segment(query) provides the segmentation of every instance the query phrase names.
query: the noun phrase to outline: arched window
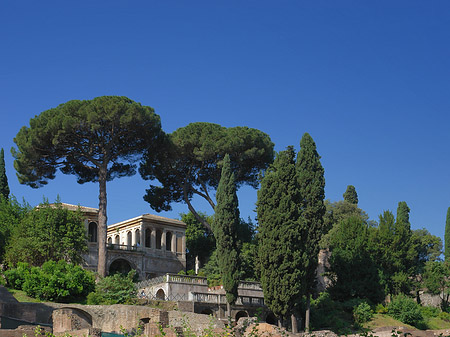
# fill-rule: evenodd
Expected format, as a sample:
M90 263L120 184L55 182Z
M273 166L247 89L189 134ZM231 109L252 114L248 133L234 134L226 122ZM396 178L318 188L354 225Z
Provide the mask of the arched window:
M167 251L171 251L172 239L172 232L166 232L166 249Z
M112 244L112 237L108 237L108 241L107 239L108 244Z
M135 240L136 246L140 246L141 242L140 241L140 230L138 229L136 229L134 233L135 237Z
M156 249L161 249L162 243L161 245L162 237L162 231L158 229L157 231L156 229Z
M88 234L89 242L97 242L97 223L93 222L90 222L88 228Z
M151 248L151 236L152 230L150 228L146 228L148 229L145 229L145 247L150 248Z
M114 243L118 245L120 244L120 236L118 234L115 236Z
M132 234L130 230L127 234L127 245L130 246L132 245Z

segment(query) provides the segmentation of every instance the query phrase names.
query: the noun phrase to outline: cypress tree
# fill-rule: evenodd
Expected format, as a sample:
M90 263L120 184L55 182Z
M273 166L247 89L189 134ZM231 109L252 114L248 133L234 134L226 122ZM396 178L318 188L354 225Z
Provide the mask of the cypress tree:
M3 147L0 151L0 196L2 196L6 199L8 199L10 191L6 174L5 162L4 157L4 150Z
M231 170L230 159L228 153L224 158L221 176L216 195L217 204L215 210L214 226L213 228L216 241L218 261L219 266L222 273L222 280L226 295L228 316L231 312L229 307L237 300L237 291L239 283L239 252L237 236L237 229L239 222L239 216L238 201L236 191L235 177Z
M258 224L258 239L259 245L258 256L261 275L261 284L264 292L265 302L270 309L281 320L289 314L294 314L295 306L300 300L302 296L302 286L301 281L304 277L304 269L302 255L303 244L301 239L300 196L295 164L295 152L292 146L285 150L278 153L274 162L265 173L261 181L261 186L258 192L257 208Z
M358 196L355 187L352 185L348 185L346 190L344 194L343 195L344 200L352 204L357 205L358 203Z
M323 217L326 209L324 204L325 190L324 192L325 185L324 170L320 162L320 157L316 149L316 145L309 133L305 133L300 142L300 151L298 155L296 164L300 194L301 198L300 205L302 214L304 229L302 236L304 247L303 252L305 276L303 282L307 306L305 318L305 329L309 332L310 296L315 291L316 279L316 271L318 263L319 243L321 238L327 231L324 225Z
M444 251L445 259L447 262L450 258L450 206L447 211L446 222L445 228L445 232L444 241L445 247Z
M396 222L395 221L392 245L390 250L392 258L392 264L394 267L395 272L391 279L391 293L396 294L401 293L408 294L410 291L411 285L410 277L413 273L413 267L416 253L411 241L411 236L412 234L410 226L409 215L410 209L406 202L402 201L398 203Z

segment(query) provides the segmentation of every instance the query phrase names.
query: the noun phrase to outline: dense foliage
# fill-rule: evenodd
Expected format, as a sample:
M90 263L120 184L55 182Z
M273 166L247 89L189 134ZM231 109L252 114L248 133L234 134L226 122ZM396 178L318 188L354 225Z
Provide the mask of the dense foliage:
M358 203L358 196L355 187L352 185L348 185L346 190L343 195L344 201L345 201L351 204L357 205Z
M305 321L305 329L309 331L309 296L315 292L316 280L316 271L318 263L319 243L323 236L329 229L324 224L323 217L325 213L326 209L324 205L325 189L325 185L324 170L320 161L320 156L317 151L315 142L309 134L305 132L300 142L300 151L298 155L296 164L298 181L301 198L300 202L302 222L302 238L304 246L301 252L303 261L304 278L301 279L302 284L307 301L307 305Z
M187 262L186 260L187 270L195 269L195 261L197 258L201 267L205 264L215 248L215 240L213 234L205 229L201 222L196 219L197 218L190 212L185 214L181 214L181 220L187 225L185 234L186 236ZM204 218L208 218L205 214L199 213L200 216ZM209 216L208 223L212 223L212 217Z
M95 279L93 273L85 270L80 266L69 263L62 260L58 262L52 261L47 261L40 267L31 267L25 263L19 263L17 268L8 270L5 273L8 285L16 289L21 289L25 291L28 296L42 300L61 302L66 302L84 298L94 289Z
M360 218L354 216L340 222L330 239L330 248L332 252L330 263L329 275L332 281L331 287L329 290L333 298L343 301L353 298L366 298L375 303L381 302L384 298L384 292L379 280L379 270L369 249L370 227Z
M23 219L30 210L30 206L24 202L23 205L19 203L14 196L11 196L7 199L0 197L0 263L4 262L5 253L11 239L12 233L16 231L20 224Z
M303 272L304 268L302 255L303 245L301 227L300 195L295 164L295 153L293 147L289 147L285 150L278 153L273 164L267 169L261 182L261 187L258 192L257 211L259 225L258 230L258 240L259 246L258 255L260 270L260 279L265 297L265 303L275 315L281 318L293 313L303 294L301 281L304 277Z
M81 212L79 211L74 212L63 208L61 203L56 203L51 205L47 203L42 204L27 213L19 224L15 226L7 249L5 258L10 266L14 266L19 262L26 262L35 266L40 266L50 260L63 260L77 264L82 262L82 255L87 249L86 233Z
M399 320L404 323L412 325L420 328L424 326L424 319L419 305L412 299L404 295L398 295L389 303L388 308L388 313L393 317Z
M144 106L125 97L111 96L104 96L85 101L73 100L46 111L30 120L30 126L21 128L14 140L18 148L12 150L15 160L14 165L20 182L35 188L47 184L48 180L54 179L58 168L62 173L76 175L78 183L95 182L99 183L99 227L98 240L99 244L98 271L100 275L106 275L106 182L118 177L129 176L135 173L135 162L139 160L141 154L147 151L147 164L151 166L152 158L162 149L160 145L163 135L159 117L152 108Z
M172 202L183 202L187 204L190 212L211 232L210 224L197 213L191 202L194 195L204 198L214 210L215 203L209 192L217 189L219 183L224 158L227 153L230 157L231 170L235 175L236 189L245 184L256 187L258 183L258 175L260 171L265 169L273 160L273 144L268 135L258 130L245 127L238 127L226 128L216 124L196 122L178 129L170 135L170 146L155 163L151 157L146 157L140 172L144 179L158 180L163 186L151 185L144 198L156 211L170 210Z
M234 173L232 171L228 153L224 158L221 176L216 195L217 204L215 208L215 212L213 230L216 241L217 253L218 261L222 276L222 283L226 293L227 303L232 304L237 300L237 290L239 283L240 254L237 235L237 230L240 220L239 216L238 201L236 193L236 186Z
M7 178L5 165L4 154L4 150L5 149L1 148L0 153L0 198L8 199L10 191Z
M95 292L90 293L87 298L87 303L95 305L102 304L124 304L134 298L136 290L133 280L136 272L133 270L126 275L118 273L101 279L95 286Z
M445 229L445 238L444 236L445 248L444 252L445 258L446 260L450 260L450 206L447 210L446 220Z

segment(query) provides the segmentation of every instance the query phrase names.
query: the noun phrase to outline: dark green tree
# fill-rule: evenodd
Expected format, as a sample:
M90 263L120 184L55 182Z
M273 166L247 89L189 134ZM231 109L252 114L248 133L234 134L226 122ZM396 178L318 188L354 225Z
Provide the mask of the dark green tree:
M14 196L11 196L7 199L0 197L0 263L3 263L5 251L9 243L12 234L16 227L18 227L22 220L30 210L30 206L24 202L23 205L19 203Z
M99 222L98 241L99 245L98 272L101 276L106 276L106 241L107 207L106 182L118 177L130 176L135 173L135 164L146 151L147 166L151 163L153 156L162 150L161 142L163 138L159 116L155 114L153 109L135 102L125 97L111 96L104 96L85 101L73 100L46 111L30 120L30 127L22 127L14 140L17 146L17 150L13 148L14 163L20 183L28 185L34 188L47 184L48 180L54 179L58 168L62 173L76 175L78 183L95 182L99 184Z
M331 253L329 274L332 281L332 285L329 290L333 298L340 301L346 301L353 298L366 298L374 303L378 303L382 301L384 297L384 292L379 280L378 269L371 255L367 245L370 227L359 217L349 217L339 223L330 239L330 247Z
M375 226L374 222L369 220L369 217L366 212L359 208L356 204L352 204L343 200L335 202L331 202L326 199L324 203L326 208L326 212L324 216L324 223L325 227L330 229L326 235L324 235L321 241L321 247L325 249L329 247L330 241L338 227L341 222L351 217L355 217L359 219L370 227Z
M432 294L440 296L442 309L445 311L449 308L450 288L450 281L448 277L450 273L450 264L446 261L430 261L426 263L426 264L423 276L424 280L424 285L428 290Z
M45 203L28 212L19 225L15 227L9 244L6 251L6 259L9 265L14 266L19 262L26 262L34 266L40 266L44 263L50 260L56 261L63 260L75 264L80 264L83 260L81 255L87 251L87 239L81 211L71 211L66 209L59 203L51 204Z
M0 198L2 197L6 199L9 197L10 190L9 188L5 165L4 154L4 150L5 149L1 148L0 153Z
M417 303L420 303L420 292L423 288L423 278L425 267L428 262L440 261L440 257L442 254L442 242L441 238L430 234L429 231L424 228L422 229L412 230L411 240L411 244L415 252L412 280L412 285L416 295L416 299Z
M445 248L444 251L445 260L448 261L450 260L450 206L447 211L446 220L445 230L444 239Z
M278 153L274 162L266 171L261 181L261 186L258 192L257 206L258 228L258 254L261 285L264 291L265 303L274 314L280 318L280 322L289 315L295 314L296 308L302 297L303 293L302 282L305 277L304 260L304 249L303 226L300 207L301 197L297 177L295 162L295 153L293 147L289 147L285 150Z
M300 205L301 209L304 229L302 236L305 246L303 252L305 277L302 283L304 286L304 293L306 297L306 306L305 329L309 331L310 301L310 296L314 293L316 282L316 271L318 263L319 243L323 235L327 233L329 228L325 228L323 218L326 209L324 205L325 185L324 170L320 161L320 156L316 149L316 145L309 133L305 133L300 142L300 151L298 155L296 164L300 194L301 196Z
M412 279L415 275L417 256L418 252L413 244L409 220L409 208L405 202L399 202L397 213L397 221L391 211L386 211L380 216L378 229L373 234L370 241L370 245L377 263L380 268L380 276L381 282L385 289L386 294L396 295L401 293L405 294L409 294L413 285Z
M229 154L231 169L235 175L236 187L246 184L256 188L258 183L258 175L260 171L265 169L273 160L273 144L268 135L258 130L245 127L238 127L226 128L216 124L197 122L178 129L169 135L171 147L155 162L152 157L144 159L144 164L140 169L141 176L145 179L156 180L163 186L151 185L144 198L155 211L170 210L172 202L182 202L186 203L190 212L211 232L210 224L198 214L191 202L194 195L204 198L214 210L216 205L210 192L216 190L221 176L221 170L225 154Z
M238 245L237 230L240 220L239 216L238 201L236 193L236 186L234 174L232 171L230 158L228 154L224 156L222 172L216 195L217 204L215 208L215 212L213 230L216 241L217 251L219 266L222 272L222 280L224 289L226 293L228 317L231 313L231 305L237 300L237 291L239 283L239 276L240 254Z
M197 258L201 266L205 264L215 248L215 239L211 232L206 231L204 227L194 216L191 212L185 214L181 214L181 220L187 225L186 230L187 265L187 269L195 269L195 261ZM207 218L206 214L199 213L200 216ZM208 222L212 222L212 216L208 221Z
M344 194L343 193L344 200L352 204L357 205L358 203L358 196L355 187L352 185L348 185L346 190Z

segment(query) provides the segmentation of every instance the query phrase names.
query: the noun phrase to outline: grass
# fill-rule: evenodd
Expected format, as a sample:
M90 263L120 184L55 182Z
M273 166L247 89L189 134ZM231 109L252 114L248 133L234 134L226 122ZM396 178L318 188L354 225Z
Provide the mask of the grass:
M363 327L372 330L383 327L401 327L399 326L405 327L411 329L416 329L416 328L410 325L401 322L395 319L388 315L384 314L375 314L372 320L364 324Z
M413 326L403 323L397 320L386 314L375 314L372 320L364 324L363 326L365 329L374 330L378 328L387 327L403 327L414 330L417 330L417 328ZM436 317L426 319L427 329L432 330L450 329L450 322L448 322Z
M20 302L27 302L38 303L43 301L40 301L40 300L27 296L24 291L20 290L16 290L11 288L5 288Z
M428 327L428 329L434 330L449 329L450 327L450 322L448 322L436 317L434 317L426 320L426 323Z
M40 303L49 302L47 301L42 301L38 299L27 296L25 292L22 290L18 290L6 287L6 288L19 302L23 302ZM81 299L71 301L72 304L83 304L83 305L87 304L87 301L85 297ZM59 302L55 302L53 303L57 303Z

